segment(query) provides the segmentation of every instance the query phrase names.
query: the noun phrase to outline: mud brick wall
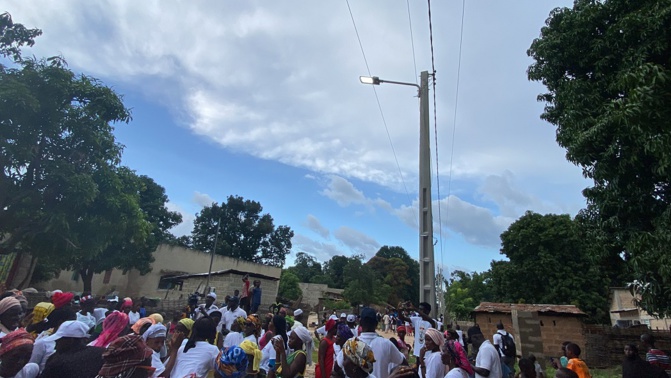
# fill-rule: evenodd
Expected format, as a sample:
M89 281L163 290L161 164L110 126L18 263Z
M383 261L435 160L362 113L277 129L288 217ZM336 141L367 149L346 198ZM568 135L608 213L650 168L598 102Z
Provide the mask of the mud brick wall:
M580 317L570 316L551 316L540 314L539 321L543 342L543 354L547 357L558 357L562 355L561 344L565 341L570 341L578 345L581 349L585 350L585 339L583 333L583 324Z

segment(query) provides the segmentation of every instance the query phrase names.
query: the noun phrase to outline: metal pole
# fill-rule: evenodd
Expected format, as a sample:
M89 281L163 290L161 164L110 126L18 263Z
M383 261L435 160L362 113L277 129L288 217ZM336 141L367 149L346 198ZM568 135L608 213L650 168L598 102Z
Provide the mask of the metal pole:
M211 255L208 273L206 287L207 290L209 290L210 277L211 275L214 257L216 253L218 239L218 235L220 228L221 219L220 216L217 222L217 228L215 236L214 247L212 251L211 250Z
M433 229L432 210L430 154L429 109L428 86L428 71L422 71L420 78L420 135L419 158L419 217L420 233L419 237L420 263L420 302L428 302L433 309L429 315L435 319L437 308L435 282L434 253L433 246Z

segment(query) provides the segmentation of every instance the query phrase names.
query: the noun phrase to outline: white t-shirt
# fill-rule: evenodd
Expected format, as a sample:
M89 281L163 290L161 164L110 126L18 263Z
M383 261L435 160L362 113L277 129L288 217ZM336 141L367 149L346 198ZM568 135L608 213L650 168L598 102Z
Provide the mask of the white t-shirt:
M39 372L42 372L48 359L55 351L55 341L46 341L46 336L34 342L33 351L29 362L34 363L39 365Z
M498 346L498 350L501 357L504 357L503 350L503 343L502 336L508 335L508 332L504 330L497 330L497 331L493 336L493 344L494 346Z
M374 332L362 332L359 339L367 344L372 350L375 357L374 370L373 370L377 377L382 378L387 378L389 375L389 371L398 365L402 364L404 360L404 356L392 342ZM442 375L437 378L443 378Z
M273 346L273 340L280 340L283 338L279 335L276 335L268 342L262 350L262 358L260 364L260 368L268 373L272 366L272 367L276 366L276 352Z
M160 353L154 351L152 355L152 359L151 366L157 369L155 371L151 378L156 378L160 376L165 370L165 367L163 363L160 358Z
M350 328L350 330L353 334L353 338L354 337L360 336L358 334L358 327L353 327L355 328Z
M91 329L95 327L96 325L96 318L90 313L89 313L85 315L81 314L81 312L77 312L76 315L76 320L85 324Z
M479 349L476 359L475 366L486 369L490 372L489 376L487 378L502 378L501 361L500 357L494 346L488 341L490 340L485 340ZM477 378L484 378L486 377L480 375L476 373L475 376Z
M141 316L139 312L135 312L131 311L128 313L129 323L130 325L134 325L139 319L140 321Z
M462 346L466 345L464 344L463 335L463 331L461 330L456 330L457 335L458 334L459 338L459 342Z
M226 336L223 342L223 348L229 348L234 346L238 346L244 341L244 337L242 333L236 332L229 332Z
M451 369L445 376L444 378L467 378L469 377L467 372L463 369L459 367L454 367L456 368Z
M240 308L239 307L232 311L229 310L224 313L223 312L222 318L220 323L222 323L226 328L226 329L230 330L233 323L238 317L242 317L246 318L247 316L246 312Z
M40 366L35 363L28 363L13 377L10 378L35 378L39 375L40 371Z
M385 324L390 324L390 318L388 314L385 314L383 318L384 325Z
M193 348L189 349L188 352L184 353L185 344L180 347L177 353L176 360L171 376L174 377L185 377L194 374L198 378L206 378L210 370L214 369L216 359L219 353L219 351L217 347L205 341L198 341Z
M412 326L414 330L414 347L413 354L419 358L421 348L424 346L425 336L426 330L432 327L431 323L423 320L420 316L412 316L410 318Z
M426 367L426 374L424 378L444 378L445 374L445 366L441 360L441 352L429 352L427 351L424 358L424 362Z
M251 334L251 335L244 337L243 341L250 341L258 345L258 339L255 334Z

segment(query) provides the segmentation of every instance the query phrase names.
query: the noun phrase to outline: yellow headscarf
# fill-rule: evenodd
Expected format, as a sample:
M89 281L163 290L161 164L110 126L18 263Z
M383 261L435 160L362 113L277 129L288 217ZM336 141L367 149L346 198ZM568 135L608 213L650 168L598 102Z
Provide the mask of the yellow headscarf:
M259 372L260 363L263 356L262 352L258 347L256 343L248 340L244 340L239 346L246 354L254 356L254 359L252 369L254 373Z
M32 324L36 324L41 322L46 319L49 314L56 308L53 304L49 302L41 302L36 304L33 310Z
M148 317L153 319L156 325L157 324L165 322L161 314L155 313L148 316Z
M192 335L191 334L192 329L195 322L195 321L189 318L184 318L179 321L179 324L181 324L185 326L189 332L189 335L186 336L188 336Z

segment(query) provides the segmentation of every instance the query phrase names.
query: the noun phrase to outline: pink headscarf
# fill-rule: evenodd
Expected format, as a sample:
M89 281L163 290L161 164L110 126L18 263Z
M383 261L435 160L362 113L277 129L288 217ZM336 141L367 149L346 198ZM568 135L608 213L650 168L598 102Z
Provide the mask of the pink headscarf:
M430 337L434 343L435 344L440 347L443 343L445 339L443 335L437 330L433 328L428 328L425 333L425 337Z
M103 322L103 330L97 339L92 342L91 346L102 347L106 347L118 337L129 324L129 316L122 312L115 311L108 315Z

